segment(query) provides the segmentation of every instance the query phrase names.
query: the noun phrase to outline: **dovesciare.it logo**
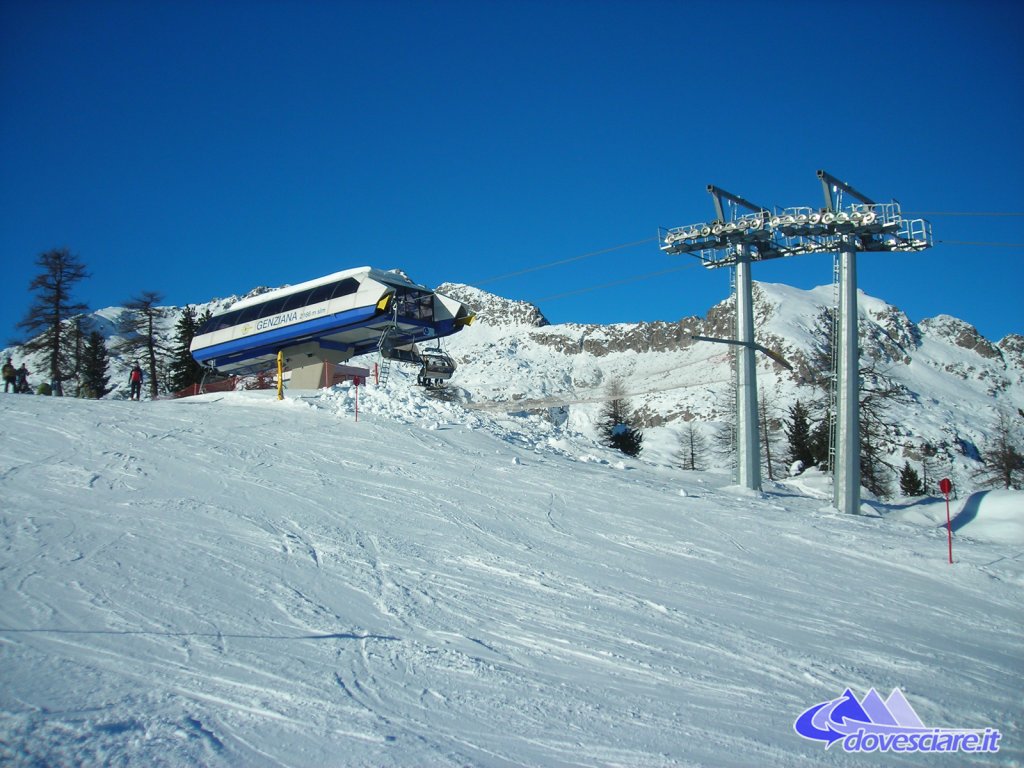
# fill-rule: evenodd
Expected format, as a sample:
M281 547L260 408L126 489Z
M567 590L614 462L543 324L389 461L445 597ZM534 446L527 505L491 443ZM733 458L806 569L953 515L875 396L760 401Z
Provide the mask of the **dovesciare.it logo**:
M826 750L839 741L846 752L941 753L996 753L999 749L1000 732L992 728L976 729L951 729L925 726L899 689L895 688L885 701L873 688L859 701L848 688L840 698L814 705L799 716L794 725L796 733L806 739L825 742Z

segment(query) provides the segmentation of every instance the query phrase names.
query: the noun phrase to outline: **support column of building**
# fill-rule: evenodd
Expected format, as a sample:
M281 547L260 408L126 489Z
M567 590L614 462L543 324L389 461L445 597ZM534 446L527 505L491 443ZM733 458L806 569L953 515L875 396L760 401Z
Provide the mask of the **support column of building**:
M737 245L736 278L737 356L737 407L738 485L759 492L762 488L760 465L759 428L757 397L753 303L750 253L747 245Z
M859 513L860 505L859 373L857 279L856 272L856 251L852 237L845 237L840 255L838 334L836 394L837 424L833 502L834 507L843 513Z

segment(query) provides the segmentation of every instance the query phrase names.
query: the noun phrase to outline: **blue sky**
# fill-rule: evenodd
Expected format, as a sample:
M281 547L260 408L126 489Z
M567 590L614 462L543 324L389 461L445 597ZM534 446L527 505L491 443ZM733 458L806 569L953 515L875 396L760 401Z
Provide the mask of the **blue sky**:
M728 270L705 271L688 256L664 256L654 239L658 228L713 219L709 182L766 206L822 205L816 169L825 169L882 202L896 197L907 212L1024 213L1024 9L1013 2L759 3L735 2L366 2L46 2L0 2L0 242L6 298L0 305L0 343L16 336L37 254L58 246L77 252L93 274L75 293L93 309L122 303L146 289L161 292L167 304L182 305L308 279L353 266L399 267L420 283L467 282L511 298L535 301L553 322L632 322L701 314L729 294ZM1024 247L961 245L967 242L1023 243L1022 216L930 216L938 245L918 255L864 254L859 260L861 289L902 307L914 321L941 313L957 314L993 339L1024 330L1021 296ZM810 256L754 265L754 279L809 287L831 282L831 258ZM493 280L540 265L572 259L561 266ZM638 241L637 245L578 260L583 255Z

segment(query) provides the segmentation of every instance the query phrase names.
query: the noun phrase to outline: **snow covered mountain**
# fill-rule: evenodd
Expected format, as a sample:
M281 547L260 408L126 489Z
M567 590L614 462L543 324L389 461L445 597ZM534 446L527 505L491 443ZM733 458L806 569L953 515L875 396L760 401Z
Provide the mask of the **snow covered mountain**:
M437 289L478 309L478 322L442 343L460 364L454 381L465 400L472 408L545 412L584 434L593 434L593 423L610 381L621 381L629 394L639 426L646 430L647 457L669 462L682 424L693 419L709 434L719 428L732 409L731 348L692 340L691 336L732 337L731 308L728 301L711 308L705 318L691 317L671 322L608 325L549 324L540 308L464 285L444 284ZM938 448L937 463L962 489L970 488L979 452L990 442L999 410L1019 419L1024 412L1024 336L1012 334L994 344L966 322L944 315L914 323L898 308L860 293L862 360L869 360L902 388L908 401L899 407L888 461L895 466L920 460L925 443ZM757 341L783 355L795 368L791 373L763 355L759 359L759 382L772 420L777 426L795 400L815 398L816 390L809 384L816 325L823 309L834 303L831 285L805 292L785 285L757 283L755 289ZM108 337L115 337L121 308L108 308L91 314L95 326ZM124 397L130 360L114 358L111 365L116 397ZM164 309L163 331L169 339L179 308ZM197 306L218 311L238 299L232 297ZM29 368L43 369L42 359L29 362ZM19 356L16 348L3 353Z
M617 379L626 385L641 426L649 429L649 444L664 457L671 453L680 424L691 419L712 426L728 415L733 403L730 347L692 340L692 335L732 338L730 301L712 308L705 318L689 317L679 321L605 326L579 325L548 326L537 308L508 302L472 288L446 284L438 289L482 308L479 324L446 342L462 365L457 378L478 404L525 409L570 404L571 420L585 430L596 414L609 382ZM898 308L860 293L861 361L869 361L904 390L905 402L892 415L897 435L889 461L900 467L906 459L916 463L926 442L938 448L940 468L968 488L976 457L991 438L999 411L1024 419L1024 336L1010 335L996 343L986 340L970 325L947 315L914 323ZM816 330L822 310L833 305L832 286L806 291L783 285L755 283L755 319L757 342L782 354L794 367L793 372L760 355L758 377L773 419L779 420L797 399L810 400L818 394L810 382Z

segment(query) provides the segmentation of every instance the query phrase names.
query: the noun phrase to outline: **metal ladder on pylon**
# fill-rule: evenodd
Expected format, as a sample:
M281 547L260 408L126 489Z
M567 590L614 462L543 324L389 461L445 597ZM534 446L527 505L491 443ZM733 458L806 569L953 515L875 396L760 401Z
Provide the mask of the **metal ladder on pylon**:
M390 325L386 327L382 333L378 342L379 370L378 386L383 386L387 384L389 378L392 361L391 357L384 352L389 348L388 338L397 327L397 304L393 309L392 321Z
M839 318L841 263L840 258L837 253L834 257L833 272L833 303L831 315L831 375L828 412L828 467L830 471L835 472L836 434L838 389L839 347Z

